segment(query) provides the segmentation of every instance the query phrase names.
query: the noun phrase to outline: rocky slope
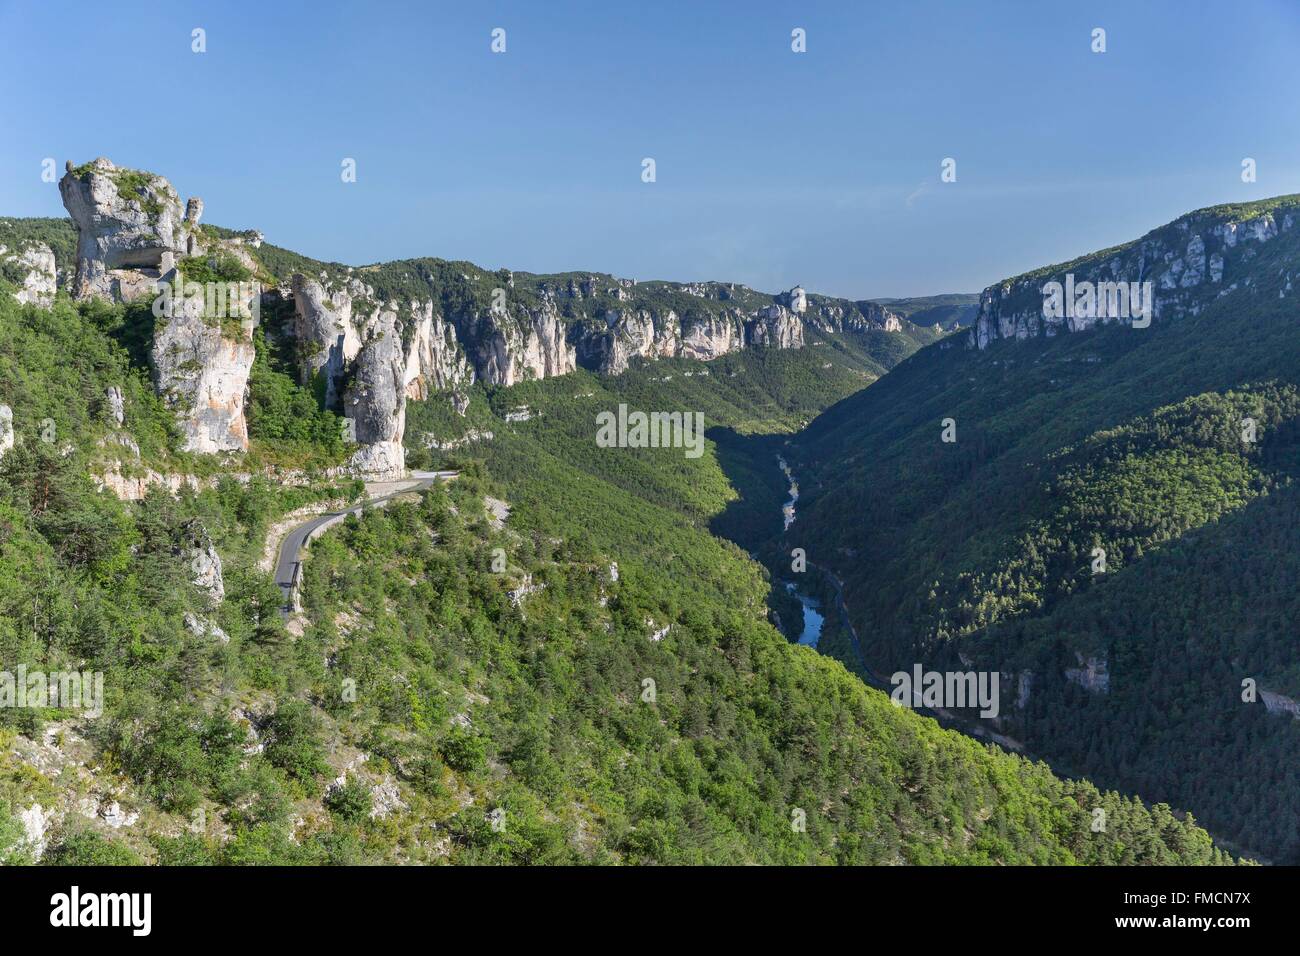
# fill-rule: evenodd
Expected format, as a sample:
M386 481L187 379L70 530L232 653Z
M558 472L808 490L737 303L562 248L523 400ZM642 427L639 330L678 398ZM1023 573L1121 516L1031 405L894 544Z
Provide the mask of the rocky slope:
M1286 297L1292 290L1300 232L1294 228L1300 215L1300 198L1291 196L1254 204L1221 206L1195 211L1130 243L1009 279L983 290L976 319L967 339L970 346L981 349L1000 339L1023 339L1091 328L1098 323L1131 322L1140 330L1144 320L1118 316L1116 308L1081 309L1082 314L1046 316L1044 287L1053 281L1064 285L1068 274L1073 288L1080 291L1074 302L1087 305L1089 297L1110 302L1110 295L1101 289L1116 283L1150 283L1152 301L1150 318L1162 322L1199 314L1213 301L1230 295Z
M57 290L56 259L53 251L44 243L27 241L17 243L13 249L0 242L0 275L19 288L14 297L21 303L28 303L47 308L52 304Z
M822 335L858 335L886 330L909 338L919 331L879 304L825 298L797 289L774 297L728 283L642 283L601 274L531 275L433 259L405 260L357 268L319 262L270 247L251 253L277 285L266 293L275 309L290 308L302 383L322 377L325 402L353 421L358 442L384 446L363 449L353 457L353 466L376 477L395 467L403 429L402 400L423 400L438 392L450 392L462 410L461 390L476 382L501 387L568 374L582 367L606 375L623 374L636 362L678 357L707 361L750 347L801 349L809 327ZM401 344L400 402L379 385L400 358L386 345L379 350L386 356L365 367L369 382L341 397L362 370L361 353L383 329Z
M76 230L75 266L57 262L58 251L26 238L0 250L5 280L19 288L21 300L47 305L61 286L75 298L130 303L154 298L157 322L151 352L156 390L176 412L189 452L212 453L247 451L248 430L244 407L254 355L253 332L265 308L293 319L274 334L290 336L300 384L320 383L324 405L350 419L349 433L361 446L350 463L363 476L389 477L400 468L405 402L449 391L459 409L464 388L475 382L501 387L571 373L580 367L615 376L636 362L661 358L713 359L747 348L799 349L810 335L840 336L882 331L901 335L909 349L931 337L882 304L827 298L796 288L775 297L729 283L640 282L598 274L531 275L433 259L406 260L357 268L313 260L262 243L260 234L236 233L201 225L202 200L182 198L165 178L98 159L75 168L70 163L59 189ZM161 307L156 298L164 285L176 291ZM214 311L213 286L222 296Z
M1004 699L997 729L1055 766L1184 807L1216 833L1274 862L1300 860L1295 821L1300 795L1290 768L1300 759L1300 732L1277 698L1300 699L1300 673L1292 647L1300 517L1300 347L1293 282L1300 265L1296 196L1197 211L1124 246L1081 257L993 287L966 349L950 338L914 354L873 385L829 409L781 450L800 482L799 521L769 548L774 566L797 546L837 576L867 664L885 674L923 662L928 667L1001 673ZM1069 275L1082 282L1149 280L1154 297L1150 328L1089 316L1044 323L1042 285ZM820 648L854 665L858 652L844 639L831 651L824 633ZM1241 766L1267 787L1242 784Z

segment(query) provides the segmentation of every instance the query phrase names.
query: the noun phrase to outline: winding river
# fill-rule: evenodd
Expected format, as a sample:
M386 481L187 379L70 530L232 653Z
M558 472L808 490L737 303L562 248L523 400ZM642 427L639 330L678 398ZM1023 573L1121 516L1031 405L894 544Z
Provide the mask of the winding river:
M786 589L799 600L803 607L803 627L797 643L816 648L819 640L824 621L820 603L799 591L794 583L787 581L785 585ZM787 531L796 519L796 504L799 498L798 485L788 464L782 456L778 455L778 463L789 484L790 499L782 505L783 529Z

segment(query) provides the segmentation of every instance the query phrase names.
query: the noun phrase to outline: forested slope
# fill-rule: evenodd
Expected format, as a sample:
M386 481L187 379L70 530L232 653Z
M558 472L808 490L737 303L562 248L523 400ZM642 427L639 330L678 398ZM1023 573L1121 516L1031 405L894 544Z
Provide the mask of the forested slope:
M1059 768L1191 809L1217 834L1276 860L1294 860L1298 849L1300 727L1282 707L1300 694L1294 651L1295 585L1300 536L1295 504L1300 346L1292 272L1299 261L1293 229L1241 259L1231 284L1179 317L1141 328L1118 325L1018 340L1008 335L977 351L954 339L921 350L872 387L826 410L789 449L805 496L800 519L780 548L799 546L845 580L847 602L872 667L886 672L925 665L992 668L1004 673L1001 729ZM1191 215L1192 222L1281 217L1293 200L1272 200L1254 207L1222 207ZM1122 247L1033 274L1043 281L1067 268L1082 273L1127 254Z
M640 862L1226 862L1192 820L1053 776L1046 768L991 749L891 705L834 662L789 644L765 621L763 570L703 527L735 494L710 452L683 471L679 448L655 458L615 448L589 458L590 411L572 396L600 384L575 377L475 396L471 415L500 422L498 437L482 446L487 470L466 460L454 485L345 523L318 540L305 564L304 615L282 619L278 589L257 564L270 523L294 507L358 494L356 487L320 480L297 487L233 474L178 451L171 420L149 392L137 345L149 328L128 308L57 303L51 312L0 298L0 401L13 405L17 443L0 459L0 652L5 666L103 672L103 715L40 707L0 708L0 848L7 862L87 863ZM863 381L869 355L831 379L813 346L801 365L756 353L692 398L720 422L792 426ZM92 481L102 441L136 442L142 466L197 472L198 486L122 502ZM306 395L265 354L266 373L251 380L255 440L274 456ZM219 597L195 583L195 547L220 554L225 587ZM668 366L628 379L645 389L676 388ZM311 430L296 436L300 462L330 450ZM527 402L543 415L508 426L496 411ZM489 492L514 508L503 528L483 508ZM667 403L667 392L623 393L617 384L605 397ZM24 836L34 809L42 824L39 844ZM105 394L124 391L121 424ZM45 417L55 420L55 441L42 438ZM1106 810L1107 828L1094 831L1095 808Z

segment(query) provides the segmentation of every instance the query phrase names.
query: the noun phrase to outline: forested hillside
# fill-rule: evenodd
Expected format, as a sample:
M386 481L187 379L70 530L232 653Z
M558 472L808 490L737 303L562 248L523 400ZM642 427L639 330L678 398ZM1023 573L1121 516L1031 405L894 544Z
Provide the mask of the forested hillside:
M1008 333L977 351L958 338L923 349L875 385L824 412L788 449L804 495L799 523L769 550L801 547L845 582L845 600L872 669L974 665L1003 672L1001 730L1058 769L1191 809L1215 834L1273 860L1294 862L1300 849L1300 790L1293 769L1300 755L1300 727L1288 709L1300 693L1293 632L1300 529L1295 503L1300 349L1292 275L1298 261L1293 230L1247 252L1216 296L1145 328L1117 325L1017 340ZM1192 213L1192 224L1280 222L1294 203L1287 199ZM1034 273L1041 282L1067 269L1082 273L1131 253L1124 247ZM1181 234L1176 223L1151 235Z
M0 289L0 402L13 406L15 442L0 459L0 658L4 666L103 672L103 715L46 707L0 708L0 850L7 862L200 864L428 862L1109 863L1228 862L1191 818L1070 780L896 708L833 661L786 642L766 620L763 568L706 529L738 496L713 450L689 462L678 449L594 449L592 414L612 402L697 410L733 435L793 428L893 364L892 340L816 344L794 353L760 349L712 363L666 362L603 380L584 372L508 389L476 389L459 427L490 426L494 436L455 449L456 481L344 523L316 541L304 566L303 612L282 616L280 591L259 564L271 526L294 508L357 499L359 484L311 473L335 452L327 411L287 373L289 359L259 341L259 371L249 379L251 452L217 458L180 452L173 421L151 391L140 347L152 329L137 307L57 302L52 310L20 305ZM161 484L139 501L122 501L93 480L107 446L138 447L138 466L193 477L174 494ZM411 449L432 459L444 453L423 441L448 414L445 394L412 409ZM263 477L264 467L290 460L307 474L297 486ZM504 419L527 404L530 418Z

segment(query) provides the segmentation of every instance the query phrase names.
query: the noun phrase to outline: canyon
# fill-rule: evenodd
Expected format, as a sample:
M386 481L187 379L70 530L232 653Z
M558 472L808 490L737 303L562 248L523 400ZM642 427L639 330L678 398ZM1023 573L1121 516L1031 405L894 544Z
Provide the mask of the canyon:
M205 454L244 453L250 448L245 407L254 354L254 330L263 315L291 317L264 331L295 351L301 384L320 383L325 405L347 419L347 438L357 444L346 465L353 475L373 480L400 478L406 471L403 443L407 402L445 392L462 415L469 385L508 386L589 369L604 375L622 375L636 362L679 357L705 361L750 348L801 349L810 334L849 336L875 331L904 333L904 319L885 306L808 294L800 286L774 296L726 282L639 282L596 273L541 276L422 258L356 268L304 259L292 271L268 267L260 232L235 233L202 225L203 200L182 197L163 176L119 167L102 157L79 167L69 162L59 190L77 232L76 259L57 277L51 248L32 243L5 261L30 300L48 303L58 287L75 298L127 303L148 301L170 282L189 291L195 278L231 288L235 317L211 314L212 294L181 295L157 317L150 357L155 388L173 410L184 435L183 450Z

